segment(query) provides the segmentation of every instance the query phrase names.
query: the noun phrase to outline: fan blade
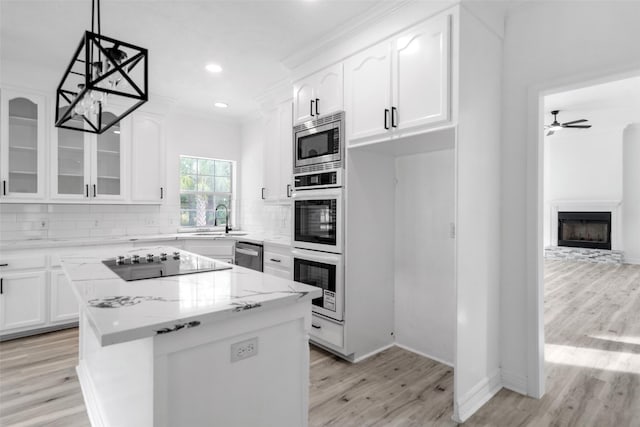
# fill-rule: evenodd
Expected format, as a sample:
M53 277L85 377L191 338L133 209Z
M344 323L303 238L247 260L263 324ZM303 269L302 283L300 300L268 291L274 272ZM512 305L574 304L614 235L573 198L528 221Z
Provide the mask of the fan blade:
M590 128L593 126L591 125L564 125L561 127L566 128Z
M546 135L546 136L550 136L554 134L555 132L552 130L551 130L547 132Z
M576 120L568 122L563 123L562 126L574 124L580 123L588 121L587 119L579 119L581 120Z

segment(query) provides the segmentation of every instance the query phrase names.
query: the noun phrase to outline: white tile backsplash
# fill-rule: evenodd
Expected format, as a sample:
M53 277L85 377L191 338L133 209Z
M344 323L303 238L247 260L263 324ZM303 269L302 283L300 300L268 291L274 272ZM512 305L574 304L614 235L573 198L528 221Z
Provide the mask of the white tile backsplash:
M0 204L0 241L31 239L101 237L111 236L144 235L177 232L179 217L179 207L175 205L167 206L119 205L78 205L38 204Z
M292 206L289 204L270 204L260 200L253 200L247 201L243 200L240 207L241 213L242 228L247 231L256 232L272 235L291 236L291 212Z

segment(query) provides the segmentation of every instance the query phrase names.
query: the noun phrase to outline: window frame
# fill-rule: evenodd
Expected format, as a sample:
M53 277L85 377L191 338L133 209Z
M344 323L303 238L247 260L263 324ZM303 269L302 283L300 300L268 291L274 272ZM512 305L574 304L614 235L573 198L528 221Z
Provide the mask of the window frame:
M200 156L185 154L180 154L178 161L179 215L178 221L179 227L179 231L216 231L220 230L224 231L224 223L219 221L217 226L211 225L205 225L201 226L195 225L182 225L182 195L186 194L190 195L195 194L213 195L213 197L228 197L230 214L228 220L229 226L233 228L236 224L236 186L237 164L236 160ZM183 190L181 183L183 176L181 166L183 158L196 159L225 162L230 164L231 172L229 177L230 181L230 192L221 192L211 191L207 192L199 191ZM188 174L196 177L196 181L201 176L212 176L210 175L202 175L198 174ZM215 186L215 174L214 177L214 188Z

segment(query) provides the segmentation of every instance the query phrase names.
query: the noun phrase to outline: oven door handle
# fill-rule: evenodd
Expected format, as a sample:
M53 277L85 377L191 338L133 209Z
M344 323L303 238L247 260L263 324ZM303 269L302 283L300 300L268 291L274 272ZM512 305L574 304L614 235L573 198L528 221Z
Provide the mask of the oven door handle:
M257 257L259 256L259 252L254 250L250 250L246 249L236 248L235 251L237 253L250 256Z
M305 259L314 261L318 260L319 261L324 261L337 264L339 261L340 255L330 256L332 255L325 255L315 254L315 253L311 255L306 252L299 251L294 249L291 252L293 256L301 259Z

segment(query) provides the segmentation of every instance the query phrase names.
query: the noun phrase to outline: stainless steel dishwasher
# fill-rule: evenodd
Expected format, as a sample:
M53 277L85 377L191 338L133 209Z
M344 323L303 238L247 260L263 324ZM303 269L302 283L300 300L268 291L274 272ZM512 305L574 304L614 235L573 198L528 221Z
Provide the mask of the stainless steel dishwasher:
M235 245L234 254L235 264L239 266L245 267L262 272L263 270L263 246L258 244L237 241Z

